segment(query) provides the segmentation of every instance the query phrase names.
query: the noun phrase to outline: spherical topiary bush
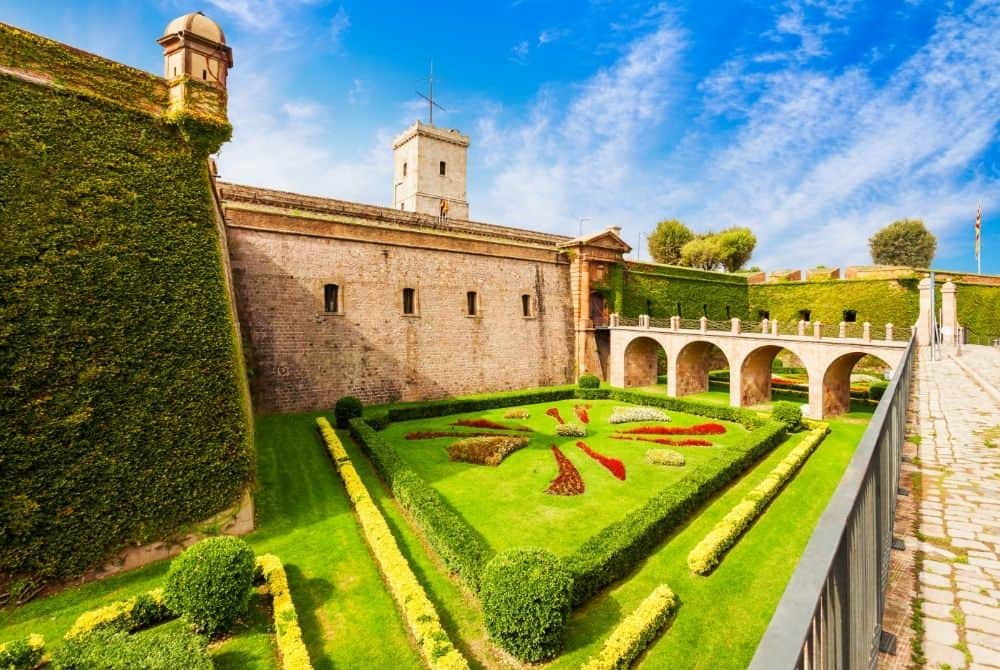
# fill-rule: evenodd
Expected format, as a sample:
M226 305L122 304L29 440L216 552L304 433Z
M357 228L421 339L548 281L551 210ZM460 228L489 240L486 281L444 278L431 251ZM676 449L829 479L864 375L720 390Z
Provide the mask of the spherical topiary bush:
M776 420L786 424L789 430L795 431L801 426L802 418L802 412L800 406L790 402L779 401L774 403L772 413L772 417Z
M253 551L243 540L229 536L205 539L192 546L174 560L170 567L164 591L166 605L172 611L189 621L197 631L211 635L224 631L239 617L247 613L254 575L255 563Z
M552 658L561 651L563 629L570 611L573 579L563 562L551 553L538 549L512 549L498 554L486 565L481 578L481 597L486 628L491 638L502 648L521 660L535 662Z
M338 400L335 405L334 412L336 420L336 424L338 428L347 428L349 419L361 417L363 406L361 402L358 398L351 396L345 396Z
M868 392L869 398L873 400L881 400L888 386L888 382L883 382L877 381L870 384Z
M600 379L595 375L587 373L580 376L578 380L578 387L583 388L591 389L594 388L599 388L600 384Z

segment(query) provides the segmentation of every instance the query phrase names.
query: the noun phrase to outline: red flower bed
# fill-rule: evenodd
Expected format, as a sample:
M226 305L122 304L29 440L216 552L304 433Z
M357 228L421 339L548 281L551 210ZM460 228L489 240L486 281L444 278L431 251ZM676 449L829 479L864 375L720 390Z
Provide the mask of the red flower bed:
M589 417L588 410L591 406L591 404L578 404L574 406L574 410L579 420L584 424L589 424Z
M559 473L546 490L547 494L570 496L582 494L586 488L578 470L556 445L551 445L551 449L559 467Z
M708 447L713 446L713 443L707 440L695 438L690 438L677 440L669 438L660 438L648 437L640 435L632 435L621 433L613 433L610 438L621 440L632 440L649 442L657 444L673 446L689 446Z
M405 435L405 440L423 440L450 437L448 438L455 438L484 437L496 436L496 433L471 432L449 431L419 431L409 433Z
M558 408L553 407L546 410L546 415L547 415L555 419L559 424L563 424L564 422L559 412Z
M704 423L686 427L660 426L640 426L619 432L627 434L677 435L699 435L722 434L726 432L725 426L717 423Z
M598 462L614 476L618 479L624 481L626 476L625 466L620 460L605 456L593 450L587 445L581 441L576 443L576 446L585 452L589 456Z
M511 430L528 432L532 432L531 428L524 426L512 426L505 424L496 422L486 419L464 419L455 422L451 425L467 427L486 428L500 430Z

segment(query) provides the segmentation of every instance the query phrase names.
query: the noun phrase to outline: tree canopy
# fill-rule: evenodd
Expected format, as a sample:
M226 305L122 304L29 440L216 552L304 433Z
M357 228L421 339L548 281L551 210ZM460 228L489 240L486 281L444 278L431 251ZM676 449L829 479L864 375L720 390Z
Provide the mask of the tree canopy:
M922 268L929 267L935 255L937 244L936 237L928 230L921 219L906 219L895 221L877 232L868 240L873 262L880 265L899 265Z
M683 223L675 219L660 221L648 239L650 255L655 262L685 266L708 270L724 269L728 272L734 272L742 268L751 257L757 241L751 230L745 227L732 227L716 233L695 234Z
M681 221L674 219L659 221L653 233L648 236L648 247L651 258L657 263L672 264L679 264L681 260L681 248L695 237L694 233Z

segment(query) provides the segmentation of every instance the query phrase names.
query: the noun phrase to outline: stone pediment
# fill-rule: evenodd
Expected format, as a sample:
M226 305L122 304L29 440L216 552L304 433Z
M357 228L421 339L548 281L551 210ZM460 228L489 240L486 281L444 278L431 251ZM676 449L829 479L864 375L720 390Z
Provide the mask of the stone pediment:
M612 229L606 229L606 230L583 236L562 243L558 245L561 248L584 247L594 248L616 252L622 254L629 253L633 248L619 236L616 230Z

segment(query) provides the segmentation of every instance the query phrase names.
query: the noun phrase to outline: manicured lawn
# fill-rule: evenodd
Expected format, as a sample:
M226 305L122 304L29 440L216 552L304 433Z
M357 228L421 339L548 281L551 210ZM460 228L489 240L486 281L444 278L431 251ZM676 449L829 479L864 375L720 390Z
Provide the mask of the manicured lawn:
M572 400L524 406L531 414L524 420L504 419L505 409L402 422L390 425L383 434L418 473L437 488L449 503L498 550L518 546L539 546L564 556L572 552L587 538L645 502L654 493L682 477L696 464L713 456L713 447L666 447L683 453L689 465L680 468L647 464L645 456L646 450L665 446L646 442L609 439L612 432L644 425L683 427L710 421L704 417L669 411L669 423L649 422L612 425L607 421L613 409L623 403L603 400L589 401L588 437L562 437L555 435L556 421L545 412L556 407L566 422L577 422L573 406L582 402ZM513 426L532 427L533 433L511 433L530 437L528 446L512 453L497 467L449 461L446 447L457 439L453 437L407 441L405 434L423 431L482 431L453 425L456 420L482 418ZM559 470L549 445L557 445L578 470L586 487L584 494L575 496L552 495L544 492ZM626 469L625 481L615 478L607 469L575 445L580 440L602 455L622 460ZM731 445L749 432L738 424L715 421L726 426L726 434L701 436L716 445ZM686 436L661 436L680 440Z

